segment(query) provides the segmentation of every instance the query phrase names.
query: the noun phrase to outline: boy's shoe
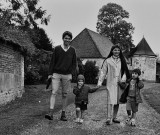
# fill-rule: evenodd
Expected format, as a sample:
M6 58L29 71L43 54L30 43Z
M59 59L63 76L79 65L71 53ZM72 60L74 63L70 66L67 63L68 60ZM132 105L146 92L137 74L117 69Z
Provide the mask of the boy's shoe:
M65 116L65 111L62 111L60 120L63 121L67 121L66 114Z
M135 119L131 119L130 122L131 127L132 126L136 126L135 121Z
M127 123L125 124L129 124L131 119L131 116L128 116L128 117L125 122Z
M80 122L80 118L76 118L75 122L78 123Z
M67 119L65 115L63 116L61 116L60 120L63 121L67 121Z
M53 120L53 115L47 114L46 113L45 118L49 120Z
M120 121L116 118L115 117L112 121L115 123L120 123Z
M80 123L84 123L82 122L85 120L81 119L79 121Z
M112 119L107 119L106 121L106 125L111 125L112 123Z

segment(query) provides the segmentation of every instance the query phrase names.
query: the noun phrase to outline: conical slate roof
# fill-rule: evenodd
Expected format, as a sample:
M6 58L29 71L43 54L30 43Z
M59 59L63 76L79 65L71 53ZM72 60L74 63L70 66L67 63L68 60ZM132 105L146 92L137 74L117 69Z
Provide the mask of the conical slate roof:
M72 46L76 49L77 57L84 58L106 58L108 55L112 46L113 46L113 44L108 38L97 33L86 28L81 32L72 40L71 45Z
M157 56L155 54L150 47L144 37L143 37L141 41L140 41L136 47L136 50L133 55L144 55L153 56Z

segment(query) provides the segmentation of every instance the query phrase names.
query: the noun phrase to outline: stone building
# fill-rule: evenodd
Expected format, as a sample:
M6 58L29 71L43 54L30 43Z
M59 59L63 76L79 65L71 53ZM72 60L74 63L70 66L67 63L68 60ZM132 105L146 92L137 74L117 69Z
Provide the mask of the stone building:
M141 69L142 76L141 74L141 76L143 80L155 82L156 80L156 56L152 50L144 37L142 39L135 48L132 49L129 55L129 58L128 58L130 65L129 63L130 70L131 70L135 68L137 68Z
M34 46L30 40L28 35L19 30L15 28L4 26L1 25L0 28L0 105L5 104L10 101L14 100L17 97L21 97L24 91L24 55L29 52L31 52L30 53L34 51Z
M96 61L96 66L101 67L102 64L104 60L108 55L113 44L108 38L97 33L86 28L76 36L71 43L71 46L75 47L77 55L77 57L81 58L83 64L85 64L85 62L89 60L90 61Z

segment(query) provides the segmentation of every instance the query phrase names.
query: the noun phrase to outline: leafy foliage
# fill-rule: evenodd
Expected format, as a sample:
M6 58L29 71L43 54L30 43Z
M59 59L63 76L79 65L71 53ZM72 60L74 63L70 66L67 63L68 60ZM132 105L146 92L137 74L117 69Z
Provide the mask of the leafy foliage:
M25 79L24 77L25 84L29 85L38 83L41 77L38 72L38 70L34 67L29 66L27 69L27 71L25 73Z
M37 49L34 54L35 55L30 56L26 56L25 59L25 84L29 84L29 83L33 84L38 83L45 83L46 79L47 79L48 75L49 64L51 59L52 53L51 51L46 51L42 49L41 50ZM31 80L33 81L30 81Z
M52 51L52 45L51 41L43 28L36 27L38 28L28 29L27 30L27 31L29 34L33 44L34 44L37 49L41 49L49 51Z
M77 68L75 72L73 73L72 78L72 82L76 83L77 81L77 76L80 74L84 75L85 70L84 67L84 66L80 58L77 58L78 67Z
M84 66L80 58L77 58L78 68L78 74L80 74L84 75L85 70L84 67Z
M46 80L48 76L48 72L49 66L50 61L52 52L52 44L50 40L45 32L42 28L38 28L38 27L36 28L27 30L33 43L37 49L35 51L33 55L27 56L26 55L25 64L25 69L27 69L30 65L32 68L32 70L31 71L25 70L26 76L26 78L25 83L28 84L28 82L33 78L36 80L31 82L34 84L35 83L45 83ZM36 74L36 78L35 76ZM38 80L37 78L38 76Z
M23 53L25 56L25 62L24 66L25 70L25 84L27 84L44 83L46 78L48 75L48 71L49 61L51 56L50 55L52 52L52 45L51 41L48 37L48 36L44 30L44 29L38 27L39 23L47 25L49 21L50 17L46 15L46 10L43 10L42 7L38 7L37 5L39 1L40 0L3 0L4 5L0 4L0 20L2 20L0 24L3 28L4 25L7 29L7 27L11 27L15 29L11 30L12 33L13 33L13 30L20 31L19 33L15 34L10 34L10 40L20 44L20 46L24 46L22 49L25 49L25 47L29 50L29 53ZM20 36L19 37L21 31L23 33L20 35L25 35L25 34L29 37L24 37ZM30 42L23 42L28 38ZM32 48L32 47L35 47L34 52ZM26 52L25 50L22 52ZM9 31L8 28L7 31Z
M91 61L87 61L84 66L85 72L84 71L85 80L87 84L93 84L97 83L96 77L98 76L99 69L100 68L96 67L96 62L94 61L95 62Z
M2 5L1 3L0 8L0 16L4 18L5 19L5 23L9 25L17 26L25 28L33 28L37 27L38 23L36 22L40 21L42 25L43 24L47 25L49 20L51 16L49 14L47 17L46 12L46 10L43 10L42 7L37 7L38 1L40 0L3 0L3 1L4 5ZM5 5L9 5L6 7L5 7L4 6Z
M132 45L132 36L134 29L134 28L130 22L129 24L126 20L128 17L129 19L129 13L125 10L119 5L114 3L108 3L108 4L103 6L99 11L98 16L97 26L97 30L100 34L105 36L109 38L112 42L114 44L120 44L120 45L124 50L130 48Z
M1 39L5 41L6 40L11 41L9 42L15 44L14 47L14 49L18 49L23 55L30 55L34 53L35 49L35 47L30 38L28 33L16 27L10 26L11 25L7 26L4 21L0 16L0 35Z

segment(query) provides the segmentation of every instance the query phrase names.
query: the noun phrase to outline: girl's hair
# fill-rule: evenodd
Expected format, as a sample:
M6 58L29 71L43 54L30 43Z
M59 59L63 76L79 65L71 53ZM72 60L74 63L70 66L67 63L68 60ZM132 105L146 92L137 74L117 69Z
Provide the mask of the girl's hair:
M102 62L104 63L106 59L111 58L109 57L113 56L113 50L116 48L118 48L120 51L119 57L121 61L121 78L123 75L125 71L127 79L131 78L130 77L130 74L128 69L126 61L121 50L120 46L119 45L115 45L113 46L112 47L109 54L105 60ZM102 66L103 68L103 63Z

